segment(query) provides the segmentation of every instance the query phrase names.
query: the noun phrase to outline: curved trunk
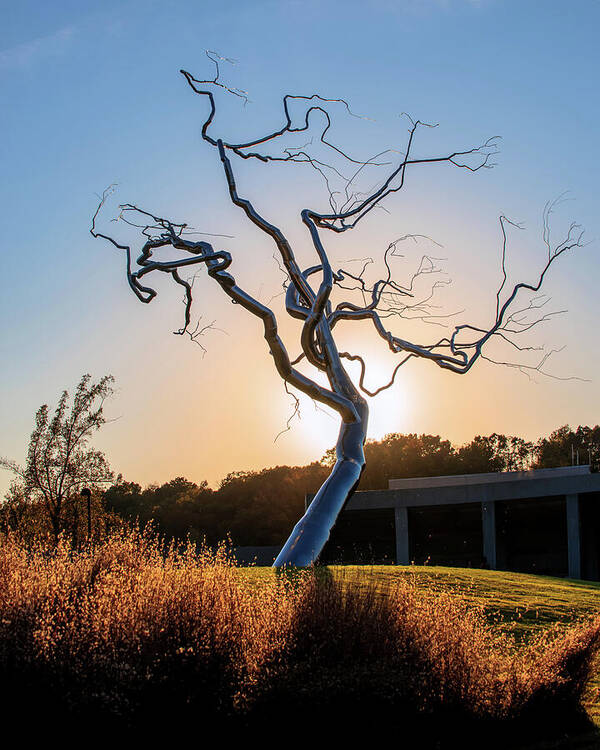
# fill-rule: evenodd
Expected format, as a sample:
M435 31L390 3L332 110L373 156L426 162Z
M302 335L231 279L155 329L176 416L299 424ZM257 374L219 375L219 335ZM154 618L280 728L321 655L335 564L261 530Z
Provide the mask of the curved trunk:
M360 420L351 424L342 423L336 446L336 462L329 476L321 487L303 516L293 530L274 563L274 567L292 566L297 567L306 567L315 563L329 537L332 528L339 514L356 488L365 465L364 446L366 437L368 417L368 405L362 398L355 404Z

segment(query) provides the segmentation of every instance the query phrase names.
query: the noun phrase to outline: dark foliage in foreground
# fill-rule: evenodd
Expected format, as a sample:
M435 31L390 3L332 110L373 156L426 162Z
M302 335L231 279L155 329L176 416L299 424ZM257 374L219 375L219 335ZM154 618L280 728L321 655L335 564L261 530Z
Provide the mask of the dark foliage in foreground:
M475 739L478 727L499 737L502 730L539 728L566 724L581 717L579 701L599 646L600 620L581 622L566 628L543 631L522 645L488 625L481 614L450 594L428 594L407 583L379 591L365 578L364 585L332 579L327 570L261 579L235 567L223 551L214 554L191 547L165 548L149 533L121 532L93 548L76 551L69 545L27 547L12 537L3 538L0 550L0 669L5 715L26 714L67 726L76 722L118 730L147 730L156 725L236 728L285 727L302 717L328 718L329 728L361 729L369 722L382 721L388 729L417 726L424 741L433 743L466 732Z

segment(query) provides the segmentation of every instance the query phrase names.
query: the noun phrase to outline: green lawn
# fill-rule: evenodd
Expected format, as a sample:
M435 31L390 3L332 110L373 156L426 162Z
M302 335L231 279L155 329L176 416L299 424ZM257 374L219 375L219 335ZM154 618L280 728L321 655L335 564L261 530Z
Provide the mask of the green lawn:
M425 566L375 566L332 566L323 571L354 585L379 585L383 591L397 581L409 579L425 591L451 591L476 607L482 607L489 622L506 632L511 632L518 641L538 629L552 626L556 623L568 623L582 617L600 614L600 583L542 576L486 570ZM541 744L534 749L557 748L564 750L587 750L600 747L600 663L597 676L590 685L584 702L585 710L598 728L599 733L570 739L563 743ZM255 584L276 574L272 568L250 567L239 570Z
M350 566L345 568L332 568L336 575L342 575L358 581L367 569L370 574L370 578L383 586L393 585L396 580L408 578L423 589L437 591L452 591L475 606L483 607L488 619L503 629L512 631L520 638L532 629L551 625L557 622L569 622L581 616L600 614L600 583L487 570L418 566L373 566L369 568Z
M593 582L488 570L419 566L373 566L368 569L371 578L384 586L392 585L398 578L408 577L418 586L430 591L453 591L474 606L483 607L488 621L505 631L513 632L517 639L524 638L535 629L548 627L558 622L567 623L582 617L600 614L600 582ZM596 676L590 685L584 704L588 714L600 730L600 663ZM359 581L364 575L365 569L358 566L332 568L335 574Z
M335 576L358 585L370 585L374 583L384 589L399 580L410 580L427 591L452 591L474 606L483 607L488 620L504 630L512 631L517 638L522 637L535 628L547 627L557 622L570 622L579 617L600 613L600 583L542 576L467 568L374 565L370 566L331 566L326 569ZM251 567L239 569L243 574L257 583L275 574L273 568Z

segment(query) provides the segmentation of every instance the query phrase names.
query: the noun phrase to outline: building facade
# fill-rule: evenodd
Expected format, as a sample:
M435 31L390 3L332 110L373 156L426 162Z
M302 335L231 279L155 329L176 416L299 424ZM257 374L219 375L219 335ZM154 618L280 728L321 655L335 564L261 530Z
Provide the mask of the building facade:
M423 564L477 567L552 575L600 581L600 474L591 473L589 465L530 471L431 477L390 480L388 490L358 492L354 494L340 516L321 558L323 562Z

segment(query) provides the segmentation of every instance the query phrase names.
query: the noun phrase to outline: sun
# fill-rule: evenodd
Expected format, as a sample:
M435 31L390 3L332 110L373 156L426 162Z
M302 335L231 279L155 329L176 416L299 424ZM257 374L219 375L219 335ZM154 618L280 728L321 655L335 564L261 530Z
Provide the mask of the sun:
M412 420L415 401L414 395L415 389L410 376L400 370L393 385L373 398L366 396L369 406L369 421L367 438L377 440L381 439L387 434L397 432L406 432ZM299 412L291 424L294 433L303 440L309 440L314 449L323 453L335 444L340 426L339 414L313 401L302 394L298 394L299 400ZM367 361L365 386L372 391L389 382L393 372L393 364L381 357L370 357ZM360 367L350 363L346 366L356 384L360 380ZM325 379L322 384L326 385Z
M409 394L414 395L414 387L406 373L400 370L397 374L394 382L391 387L381 392L375 397L367 397L369 405L369 419L367 437L371 439L379 440L387 434L395 432L405 432L411 422L414 397L409 398ZM378 357L371 357L367 362L365 385L369 390L373 391L389 382L392 376L395 364ZM355 378L359 377L357 372Z

